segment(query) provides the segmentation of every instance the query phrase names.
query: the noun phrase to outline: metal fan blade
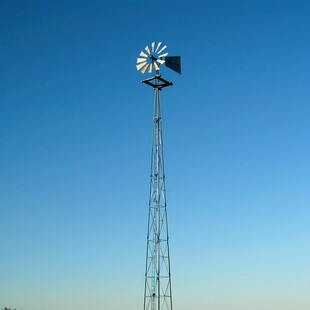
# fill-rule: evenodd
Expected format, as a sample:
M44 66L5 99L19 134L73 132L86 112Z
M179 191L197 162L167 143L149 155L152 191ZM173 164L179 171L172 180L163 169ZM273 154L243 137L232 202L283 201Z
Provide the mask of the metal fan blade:
M161 64L164 64L165 62L165 61L161 59L157 59L157 62Z
M159 54L168 47L167 46L166 44L165 46L160 49L157 53L158 54Z
M146 73L145 72L149 66L149 64L145 64L145 66L140 69L141 74L142 73Z
M153 42L152 45L152 54L154 52L155 42Z
M154 62L154 67L157 72L159 69L160 69L156 62Z
M146 46L145 49L146 50L149 55L150 53L150 51L148 46Z
M152 73L152 62L149 66L148 72L151 73Z
M137 58L137 63L146 62L146 59L144 58Z
M137 70L141 70L141 68L142 68L147 64L146 61L143 63L141 63L136 65L137 69Z
M159 42L155 50L155 54L157 52L160 47L162 43L163 42Z
M142 50L140 53L140 56L147 57L148 57L147 53L146 55Z
M165 53L163 54L157 57L161 58L164 57L165 57L169 54L167 53Z

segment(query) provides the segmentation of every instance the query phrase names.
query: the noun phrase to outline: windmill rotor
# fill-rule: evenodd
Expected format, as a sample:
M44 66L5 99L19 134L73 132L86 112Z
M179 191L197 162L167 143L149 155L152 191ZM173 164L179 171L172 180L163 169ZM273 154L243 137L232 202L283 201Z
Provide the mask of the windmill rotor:
M176 72L181 74L180 56L173 56L169 57L167 50L166 52L167 45L165 45L161 42L155 43L157 42L152 42L148 47L148 45L141 51L137 60L136 66L137 70L144 74L145 72L152 73L154 70L157 74L160 69L160 66L165 64L169 68Z

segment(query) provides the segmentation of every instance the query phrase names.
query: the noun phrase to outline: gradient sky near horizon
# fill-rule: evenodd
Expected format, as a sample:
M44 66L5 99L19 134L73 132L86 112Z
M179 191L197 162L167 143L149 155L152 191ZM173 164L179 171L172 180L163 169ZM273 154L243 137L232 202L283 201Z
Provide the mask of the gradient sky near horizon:
M0 308L9 307L26 310L80 310L91 309L114 310L137 310L143 307L144 274L153 104L153 90L139 81L148 76L136 71L135 63L140 50L153 41L167 43L169 55L182 55L182 76L164 67L160 73L175 84L161 93L172 270L172 284L174 309L182 310L310 310L310 304L310 45L310 1L287 0L152 1L62 1L56 0L34 1L0 1L0 261Z

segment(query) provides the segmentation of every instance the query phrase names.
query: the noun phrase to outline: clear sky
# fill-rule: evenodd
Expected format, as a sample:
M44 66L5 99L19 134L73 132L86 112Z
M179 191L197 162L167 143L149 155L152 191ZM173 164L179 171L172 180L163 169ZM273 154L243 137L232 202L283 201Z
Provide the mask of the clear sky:
M135 63L140 50L153 41L162 41L168 45L168 53L182 56L182 76L164 67L160 73L175 84L161 93L163 121L174 306L178 310L310 310L310 77L310 2L297 0L191 1L43 1L0 1L0 243L1 249L0 272L0 308L7 306L25 310L80 310L91 309L114 310L137 310L143 307L144 274L153 104L153 90L139 81L148 76L136 71Z

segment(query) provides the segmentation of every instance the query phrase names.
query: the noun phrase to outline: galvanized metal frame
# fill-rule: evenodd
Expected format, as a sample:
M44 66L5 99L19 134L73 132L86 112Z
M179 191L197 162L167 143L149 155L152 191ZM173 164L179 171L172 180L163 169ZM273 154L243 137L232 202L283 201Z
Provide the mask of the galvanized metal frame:
M160 99L159 94L161 89L172 85L172 83L165 80L156 71L156 76L142 81L144 83L154 88L155 93L154 100L153 132L152 145L150 185L148 224L146 257L145 278L144 301L144 310L172 310L172 299L169 244L168 223L166 204L166 190L164 164L164 152L162 132L162 123L160 105Z

